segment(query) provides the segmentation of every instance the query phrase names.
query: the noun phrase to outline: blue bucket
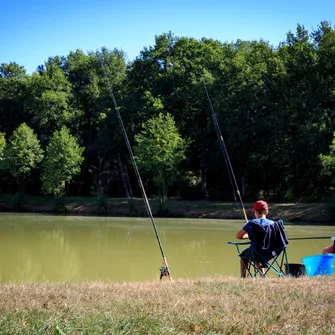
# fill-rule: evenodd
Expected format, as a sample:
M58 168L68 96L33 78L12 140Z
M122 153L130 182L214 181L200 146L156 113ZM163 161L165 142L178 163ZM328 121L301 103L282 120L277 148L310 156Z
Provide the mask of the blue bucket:
M304 263L307 273L308 276L328 275L332 275L334 272L334 262L335 254L318 254L320 255L315 255L309 256L302 258L302 262Z

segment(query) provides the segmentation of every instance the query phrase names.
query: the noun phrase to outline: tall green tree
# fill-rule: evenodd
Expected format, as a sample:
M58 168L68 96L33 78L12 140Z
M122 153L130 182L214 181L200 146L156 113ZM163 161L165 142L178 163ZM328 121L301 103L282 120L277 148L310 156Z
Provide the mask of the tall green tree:
M43 190L47 193L52 194L56 197L57 201L65 193L66 185L72 180L74 176L80 172L80 167L84 159L82 155L84 149L79 146L75 137L70 134L68 129L64 126L63 126L60 131L55 131L46 149L45 159L43 162L43 171L41 177Z
M185 158L185 151L187 146L187 142L180 135L174 121L173 117L168 113L167 114L159 113L158 117L154 117L143 124L141 133L135 136L135 148L136 160L140 169L144 171L152 179L158 190L159 207L160 211L165 211L164 205L168 192L168 188L177 179L178 173L178 166Z
M87 151L85 164L83 173L84 187L81 192L89 193L90 189L91 175L87 173L86 167L100 167L109 175L117 175L114 167L115 156L111 151L118 152L120 147L119 142L123 139L119 127L118 121L115 117L113 111L113 103L110 93L110 89L112 89L118 102L120 101L120 96L119 92L126 74L126 68L125 55L122 50L109 50L104 47L98 51L85 54L79 50L70 53L66 59L65 68L66 76L72 87L72 106L78 109L81 113L71 128L72 133L79 137ZM110 136L105 135L110 132Z
M218 112L218 118L224 138L226 139L227 149L229 153L238 183L241 187L242 195L252 198L256 197L261 190L274 189L279 181L273 182L273 173L279 171L281 167L277 164L275 150L279 145L281 137L281 115L278 105L280 105L280 85L285 75L285 67L278 54L266 41L244 41L238 40L234 43L226 44L223 49L224 57L221 77L216 75L216 80L212 87L214 94L214 105Z
M24 123L16 129L10 137L8 143L5 148L4 153L3 168L8 170L17 181L18 187L18 194L22 197L24 196L26 181L26 177L31 173L32 169L36 168L38 164L43 158L43 151L38 140L36 135L33 130Z
M286 72L284 83L285 88L282 92L281 107L282 123L281 132L285 138L282 142L280 157L284 164L282 173L285 177L286 181L282 188L286 190L287 200L298 199L319 200L325 190L320 177L322 167L320 163L319 154L327 152L332 139L333 130L331 125L333 105L331 94L332 90L329 70L334 66L328 61L332 58L331 53L331 32L327 29L322 28L316 32L309 33L302 25L298 25L295 33L289 32L285 41L278 49L279 54L285 66ZM323 42L327 42L326 53L322 46ZM330 67L326 70L325 64ZM322 40L325 33L327 36Z

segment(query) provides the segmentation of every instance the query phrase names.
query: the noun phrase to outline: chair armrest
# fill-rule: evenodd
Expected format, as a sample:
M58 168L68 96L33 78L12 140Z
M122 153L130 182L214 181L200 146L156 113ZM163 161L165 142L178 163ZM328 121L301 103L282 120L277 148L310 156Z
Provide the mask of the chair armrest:
M250 245L251 242L250 241L248 242L228 242L228 244L237 245Z

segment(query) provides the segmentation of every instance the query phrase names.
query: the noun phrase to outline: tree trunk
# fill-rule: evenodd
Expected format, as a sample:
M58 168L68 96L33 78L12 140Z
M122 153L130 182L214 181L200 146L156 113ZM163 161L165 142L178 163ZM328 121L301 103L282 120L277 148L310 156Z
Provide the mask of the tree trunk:
M128 200L131 199L132 199L132 194L129 183L127 182L129 181L127 177L126 173L124 169L120 157L118 160L121 176L121 177L126 194Z
M129 192L130 198L133 198L133 194L131 185L128 171L127 166L124 167L125 175L125 179L128 186L128 190Z
M120 157L118 159L121 175L122 180L126 194L128 200L130 216L135 216L138 214L134 204L132 193L132 189L130 183L127 167L123 167Z
M202 198L204 199L206 198L207 190L207 162L206 153L202 153L201 156L201 190Z

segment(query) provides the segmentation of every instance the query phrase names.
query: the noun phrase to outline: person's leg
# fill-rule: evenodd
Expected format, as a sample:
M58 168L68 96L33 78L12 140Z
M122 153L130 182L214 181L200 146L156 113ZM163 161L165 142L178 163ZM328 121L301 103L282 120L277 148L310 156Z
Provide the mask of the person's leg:
M262 266L261 262L257 261L255 261L255 265L258 270L259 270L260 274L260 275L264 275L265 272L263 267Z
M245 278L246 276L246 271L249 263L248 259L243 259L241 256L240 261L240 274L241 278Z
M245 278L246 276L246 272L249 266L249 262L251 258L252 253L251 252L251 247L244 249L239 256L240 256L240 274L241 278Z

